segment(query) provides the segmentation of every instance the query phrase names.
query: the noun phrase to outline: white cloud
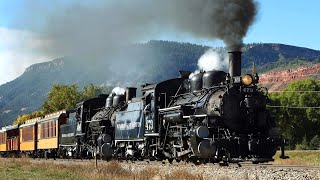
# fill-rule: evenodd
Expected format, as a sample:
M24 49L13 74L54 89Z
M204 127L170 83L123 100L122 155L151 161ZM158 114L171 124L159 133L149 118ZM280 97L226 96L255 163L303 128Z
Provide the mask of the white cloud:
M47 61L52 60L54 56L47 54L45 50L49 45L49 40L42 37L38 34L28 31L24 30L8 29L9 28L0 27L0 85L13 80L23 73L26 68L32 64Z

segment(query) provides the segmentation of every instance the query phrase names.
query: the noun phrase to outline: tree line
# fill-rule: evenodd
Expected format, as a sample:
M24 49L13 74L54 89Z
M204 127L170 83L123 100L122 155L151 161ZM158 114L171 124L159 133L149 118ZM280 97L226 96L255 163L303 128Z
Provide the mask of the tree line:
M41 117L47 114L51 113L64 109L75 108L76 104L80 102L91 98L96 97L100 94L103 94L110 93L112 89L112 87L106 86L98 86L91 84L88 85L84 87L82 91L80 91L77 85L74 84L70 85L56 84L54 85L53 85L51 90L48 94L45 100L42 105L42 109L38 111L35 111L31 113L22 115L23 116L18 116L16 120L12 123L15 124L23 124L26 120L34 118Z
M320 81L312 78L291 82L285 89L279 93L271 93L269 97L271 101L270 105L270 109L275 117L282 134L284 138L288 140L288 144L290 149L319 149L320 143Z

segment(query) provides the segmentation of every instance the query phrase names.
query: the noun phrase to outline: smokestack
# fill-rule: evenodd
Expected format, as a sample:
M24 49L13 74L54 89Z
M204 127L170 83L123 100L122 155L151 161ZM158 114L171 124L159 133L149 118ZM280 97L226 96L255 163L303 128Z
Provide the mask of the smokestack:
M236 76L241 76L241 56L242 52L240 51L232 51L227 53L229 53L229 73L231 77L232 78Z
M136 97L136 92L137 88L133 87L127 87L126 90L125 94L126 96L126 102L133 100L131 99L134 98Z

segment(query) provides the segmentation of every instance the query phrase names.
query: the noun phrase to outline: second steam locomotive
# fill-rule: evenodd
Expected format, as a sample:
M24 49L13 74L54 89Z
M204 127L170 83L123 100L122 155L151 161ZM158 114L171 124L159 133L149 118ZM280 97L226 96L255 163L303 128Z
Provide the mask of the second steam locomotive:
M108 96L102 96L82 102L75 109L66 111L56 116L55 133L57 140L55 146L45 149L38 150L36 146L31 151L25 151L33 155L90 158L95 155L107 159L115 158L119 159L144 160L142 159L175 161L210 162L221 162L225 163L232 162L251 161L255 163L272 161L277 149L284 144L275 122L266 107L268 99L266 89L257 87L259 79L258 75L245 74L241 76L241 52L229 52L229 73L213 70L196 74L189 79L190 72L180 70L180 77L153 84L144 84L141 90L142 96L136 98L137 88L127 88L125 94L112 94ZM36 138L41 138L41 133L35 133L33 140L37 142ZM34 131L45 131L37 126ZM41 120L36 122L41 124Z

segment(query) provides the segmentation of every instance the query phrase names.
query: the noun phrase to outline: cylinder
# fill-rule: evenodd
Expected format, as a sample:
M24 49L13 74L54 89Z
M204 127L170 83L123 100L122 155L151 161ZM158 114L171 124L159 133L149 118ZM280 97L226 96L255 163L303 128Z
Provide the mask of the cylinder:
M131 99L134 98L136 97L136 89L138 88L132 87L127 87L126 90L126 102L133 100Z
M212 71L207 71L203 76L203 88L209 88L216 84L220 84L220 83L225 81L226 77L226 73L222 71L218 71L214 70Z
M113 98L113 106L115 106L119 104L121 104L119 103L125 101L125 96L123 95L115 95Z
M229 54L229 73L231 77L232 78L237 76L241 76L241 56L242 52L240 51L231 51L233 52L228 52Z
M193 75L190 81L191 89L192 92L196 92L201 90L202 89L203 79L202 80L203 76L203 73L197 73L199 74L195 74L194 77Z
M202 140L198 145L198 152L200 156L200 157L207 158L214 156L214 155L216 152L216 146L208 140Z

